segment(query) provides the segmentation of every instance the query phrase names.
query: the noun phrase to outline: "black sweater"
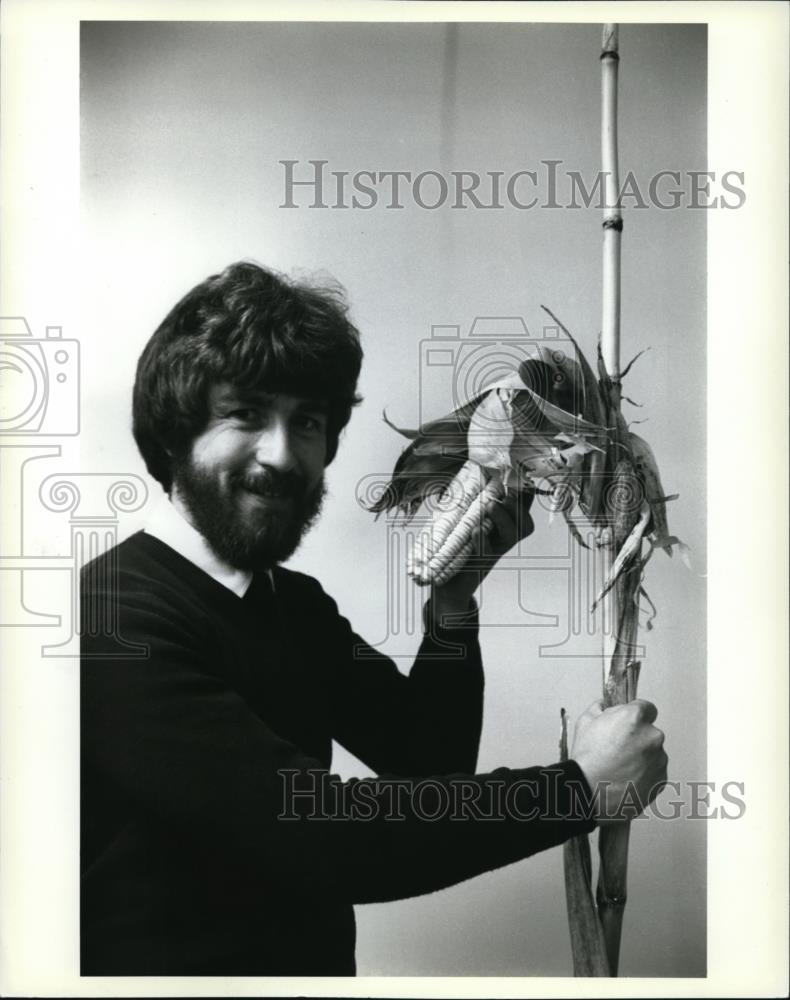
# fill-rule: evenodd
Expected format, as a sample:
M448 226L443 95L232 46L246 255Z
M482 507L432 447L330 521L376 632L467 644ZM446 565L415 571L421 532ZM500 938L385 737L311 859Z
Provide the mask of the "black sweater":
M437 890L553 846L593 827L573 803L572 791L589 788L574 761L546 768L504 769L474 775L481 723L483 679L476 627L445 629L424 638L409 678L359 638L315 579L283 569L274 570L276 599L266 596L263 577L241 599L160 541L140 532L84 568L82 583L81 971L83 975L351 975L354 971L354 904L397 899ZM389 779L367 779L326 786L334 738L379 775L424 779L419 795ZM551 805L553 817L526 817ZM457 806L460 782L467 805Z

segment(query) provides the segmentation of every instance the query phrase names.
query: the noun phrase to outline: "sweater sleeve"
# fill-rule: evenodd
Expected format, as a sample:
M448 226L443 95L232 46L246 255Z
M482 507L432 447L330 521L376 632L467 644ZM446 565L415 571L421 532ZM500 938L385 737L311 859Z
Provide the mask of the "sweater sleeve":
M546 768L502 769L486 774L443 774L414 781L407 778L340 781L310 757L272 731L230 685L211 673L193 623L142 595L121 600L119 623L126 640L149 645L149 656L143 659L103 658L101 640L83 635L82 694L82 761L128 803L129 810L144 822L183 837L202 850L236 860L249 877L294 893L353 903L384 901L434 891L553 846L594 827L577 798L590 793L583 775L573 761Z
M482 726L484 675L478 639L478 619L476 606L459 623L427 627L409 675L402 674L393 661L370 646L353 631L348 621L339 614L335 602L315 583L319 592L312 604L319 609L319 633L333 673L331 685L334 738L378 774L404 775L413 777L455 772L474 773ZM425 622L431 622L430 608L426 607Z

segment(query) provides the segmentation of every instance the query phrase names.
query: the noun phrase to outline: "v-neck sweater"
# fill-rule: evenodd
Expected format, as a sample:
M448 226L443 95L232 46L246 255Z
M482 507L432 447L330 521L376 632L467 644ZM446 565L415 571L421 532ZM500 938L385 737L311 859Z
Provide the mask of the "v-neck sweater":
M273 572L274 594L264 574L240 598L157 538L140 532L86 566L82 576L81 970L83 975L354 975L354 904L394 900L438 890L551 847L594 827L577 798L590 792L575 761L475 774L482 718L483 678L475 615L463 626L435 629L424 637L409 675L359 637L315 579L280 567ZM341 782L330 775L333 738L381 777ZM467 805L458 812L458 788L464 785Z

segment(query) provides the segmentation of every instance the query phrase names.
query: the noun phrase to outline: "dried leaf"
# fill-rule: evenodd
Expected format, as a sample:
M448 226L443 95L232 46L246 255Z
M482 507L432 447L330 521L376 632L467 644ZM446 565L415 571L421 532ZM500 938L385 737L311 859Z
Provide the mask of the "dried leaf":
M693 568L690 557L690 547L676 536L672 535L665 535L652 540L650 545L654 548L660 548L667 552L672 557L672 546L677 546L681 555L681 559L686 567L693 572Z
M584 548L589 549L589 546L581 534L577 526L571 519L569 510L563 507L562 511L563 515L572 537Z
M399 433L411 440L411 444L401 453L395 465L390 483L379 499L368 508L375 514L398 507L411 517L424 498L437 492L451 480L467 459L467 434L472 415L480 400L480 396L446 416L422 425L419 431L398 427L384 414L385 422Z
M469 458L485 467L499 470L506 474L512 467L511 451L514 435L512 412L512 390L502 388L489 391L485 394L472 415L469 425L467 436Z
M597 345L597 367L599 375L599 380L602 386L607 386L611 383L611 379L607 370L603 356L601 338L599 333L599 337Z
M548 307L542 305L541 307L558 325L574 346L577 362L581 371L584 390L584 401L585 405L582 411L584 417L594 423L605 425L607 404L601 395L600 388L591 367L575 339L564 325Z
M524 390L536 404L543 415L549 419L555 426L558 432L563 431L580 434L586 432L598 438L605 438L607 433L605 427L586 420L582 417L568 412L541 398L528 387L524 385Z
M605 450L599 446L591 443L585 435L563 432L556 435L556 440L569 443L572 447L564 451L583 456L595 451L605 455Z
M664 497L665 493L661 483L657 464L653 451L647 442L633 432L628 432L628 442L633 452L637 472L644 485L647 502L649 503L652 515L652 524L650 534L656 539L661 539L668 534L668 527ZM667 548L663 542L657 543L671 555L671 548Z
M620 379L622 380L628 373L633 365L646 351L651 350L649 346L645 348L637 353L620 373Z
M649 606L648 618L646 620L645 625L646 631L651 631L653 627L653 622L657 616L657 610L644 587L640 586L635 597L638 601L639 596L643 597Z
M385 408L382 412L382 418L387 425L401 435L412 440L418 437L420 432L419 429L411 429L399 427L388 418Z
M409 518L413 515L426 497L440 493L452 480L463 465L465 461L454 456L428 455L424 456L411 454L406 462L407 467L396 464L391 480L382 494L368 509L377 515L385 511L400 508Z
M620 549L600 590L592 604L591 613L594 613L599 603L614 585L630 562L632 561L638 550L650 517L650 506L644 502L640 511L639 519Z

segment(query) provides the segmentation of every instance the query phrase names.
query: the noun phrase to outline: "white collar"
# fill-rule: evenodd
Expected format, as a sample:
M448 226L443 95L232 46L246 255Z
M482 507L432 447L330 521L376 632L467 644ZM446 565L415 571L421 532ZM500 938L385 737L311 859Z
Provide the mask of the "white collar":
M202 535L180 514L167 497L163 497L155 507L143 530L166 544L239 597L243 597L252 581L252 572L235 568L218 558Z

